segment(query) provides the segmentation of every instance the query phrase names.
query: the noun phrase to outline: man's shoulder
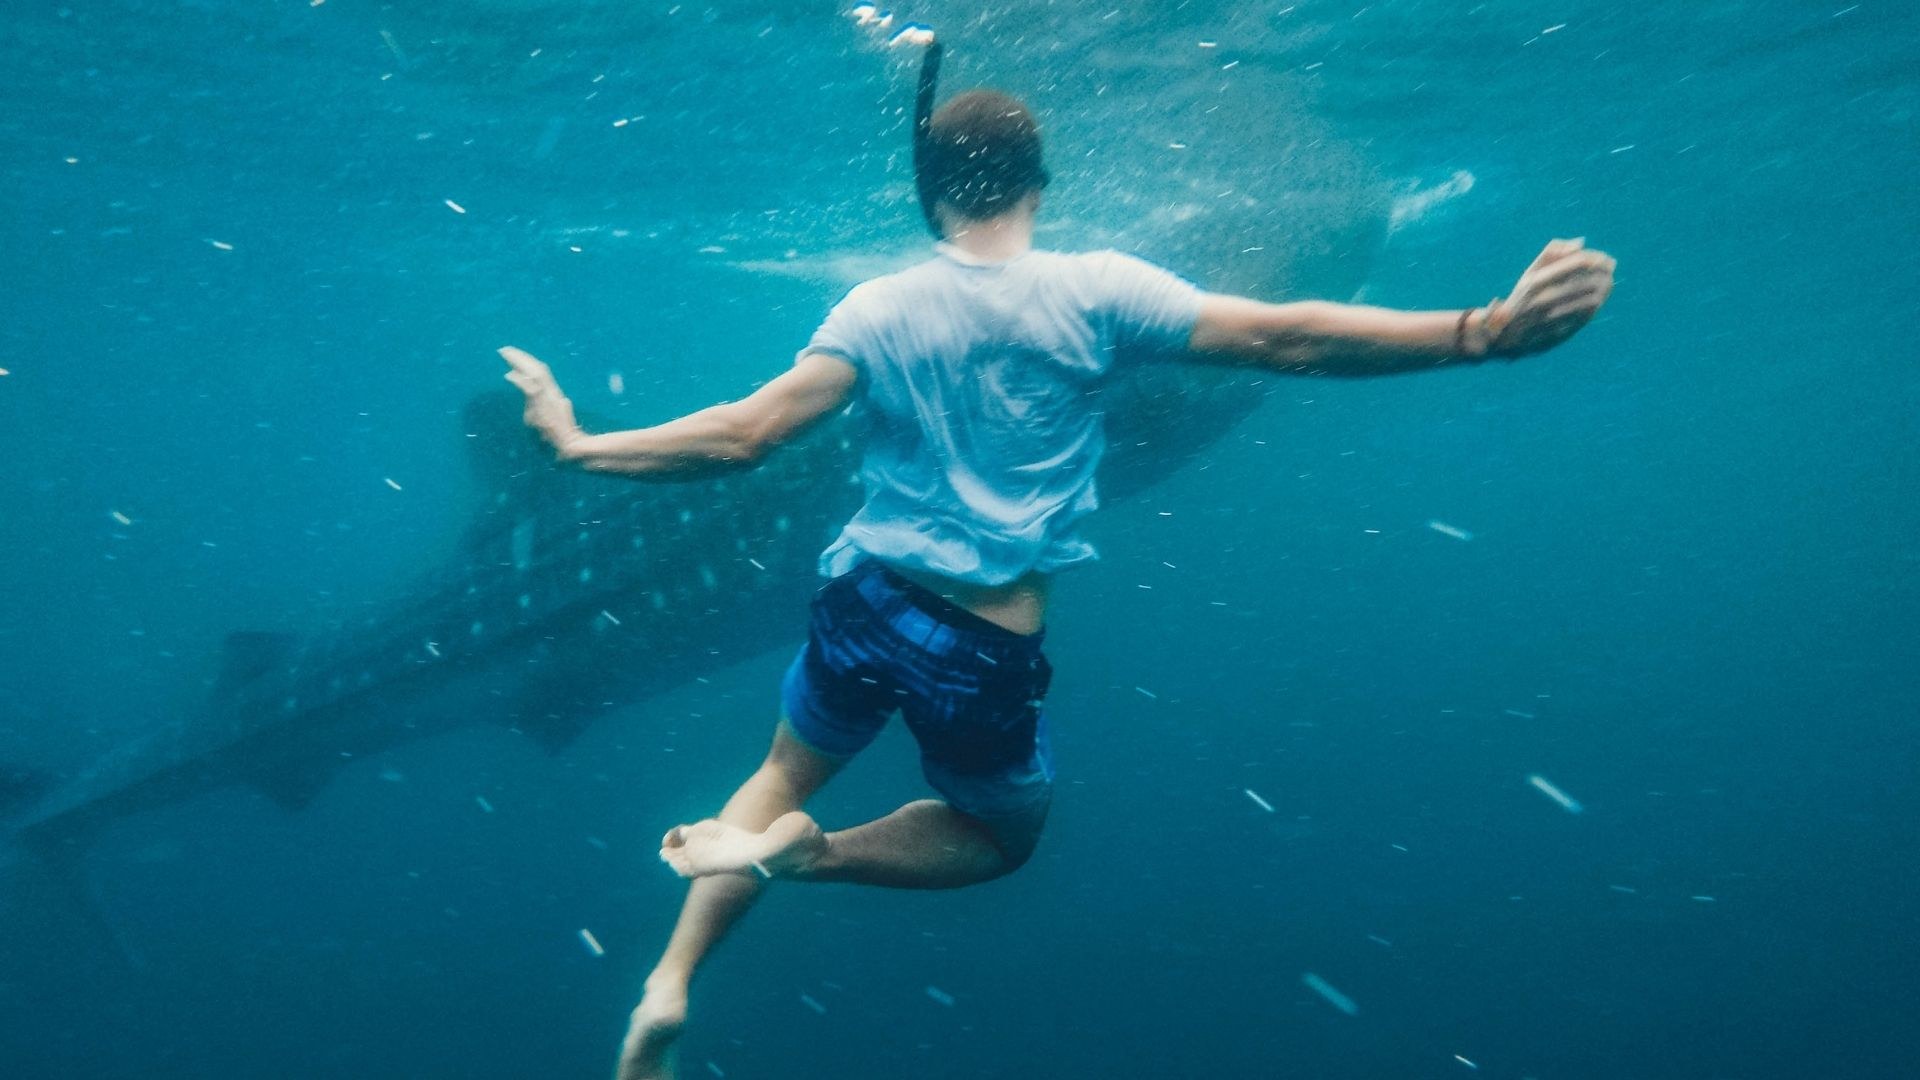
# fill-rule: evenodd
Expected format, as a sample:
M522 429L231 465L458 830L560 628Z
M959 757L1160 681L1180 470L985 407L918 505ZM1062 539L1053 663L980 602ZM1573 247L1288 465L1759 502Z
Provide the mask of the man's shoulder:
M1072 252L1046 252L1050 259L1049 269L1060 274L1078 274L1094 280L1125 281L1144 275L1168 273L1162 266L1145 258L1117 248L1106 247Z
M917 261L912 264L866 278L853 287L848 296L875 297L889 295L924 287L944 274L942 262L938 257Z

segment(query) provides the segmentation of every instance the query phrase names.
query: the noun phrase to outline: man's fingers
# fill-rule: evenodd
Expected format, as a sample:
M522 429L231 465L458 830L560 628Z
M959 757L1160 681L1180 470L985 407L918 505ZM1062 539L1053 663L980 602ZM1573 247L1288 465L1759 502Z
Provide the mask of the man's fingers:
M530 374L544 373L548 370L545 364L525 351L511 346L499 348L498 353L515 371Z
M1604 261L1587 264L1555 281L1535 294L1536 302L1549 306L1575 294L1596 294L1602 299L1612 291L1611 267Z
M1569 252L1539 271L1530 283L1534 292L1539 293L1568 280L1583 275L1605 274L1606 257L1590 252Z
M1560 303L1548 311L1546 321L1550 326L1565 321L1587 322L1597 312L1603 301L1602 297L1591 295L1584 295Z
M1612 292L1615 261L1603 252L1586 248L1583 237L1551 241L1523 276L1507 301L1514 309L1513 318L1497 343L1509 355L1528 355L1549 349L1570 338L1590 321Z
M1533 276L1561 258L1561 254L1556 245L1560 242L1554 241L1546 245L1522 274L1522 281Z
M1522 298L1563 274L1602 263L1611 268L1611 260L1602 253L1591 251L1584 247L1584 239L1577 238L1572 240L1557 239L1548 243L1522 276L1514 292L1515 297Z
M1545 245L1528 269L1529 273L1541 269L1583 249L1584 239L1554 239Z
M1549 311L1570 301L1576 301L1591 297L1602 297L1605 291L1603 283L1597 280L1575 279L1541 290L1530 297L1527 305L1529 310L1535 312Z
M1604 292L1610 290L1611 276L1610 267L1604 257L1583 254L1569 258L1549 267L1532 280L1524 282L1524 290L1516 290L1515 299L1525 310L1536 310L1549 308L1574 294L1588 292Z

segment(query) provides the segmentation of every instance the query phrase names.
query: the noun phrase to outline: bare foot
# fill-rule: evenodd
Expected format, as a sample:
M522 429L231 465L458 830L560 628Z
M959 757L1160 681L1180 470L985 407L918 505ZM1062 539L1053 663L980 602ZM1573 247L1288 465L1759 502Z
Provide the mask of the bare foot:
M821 828L805 812L793 811L775 820L764 832L756 833L712 819L673 828L662 841L661 858L682 876L690 878L755 870L767 878L803 872L827 852L827 841Z
M678 1073L676 1041L684 1026L687 1008L688 986L684 979L649 977L642 1001L632 1014L629 1031L624 1042L616 1080L674 1080Z

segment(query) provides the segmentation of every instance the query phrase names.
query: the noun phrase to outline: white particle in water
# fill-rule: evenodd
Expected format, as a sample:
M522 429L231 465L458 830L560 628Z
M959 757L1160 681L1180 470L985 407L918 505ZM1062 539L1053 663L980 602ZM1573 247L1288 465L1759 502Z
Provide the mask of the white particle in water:
M1359 1010L1353 999L1332 986L1314 972L1304 972L1301 977L1302 983L1344 1014L1351 1016L1357 1015Z
M1578 815L1584 809L1581 803L1538 774L1527 776L1527 782L1569 813Z

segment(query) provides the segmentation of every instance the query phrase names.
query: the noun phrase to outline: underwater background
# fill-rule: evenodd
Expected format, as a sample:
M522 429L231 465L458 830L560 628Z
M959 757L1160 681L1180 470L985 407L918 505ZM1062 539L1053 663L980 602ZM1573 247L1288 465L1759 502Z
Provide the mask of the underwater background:
M1611 305L1568 347L1526 362L1371 381L1267 380L1258 410L1168 479L1095 520L1104 561L1060 580L1049 641L1060 785L1047 838L1020 874L973 890L930 894L777 887L696 982L684 1074L759 1077L1891 1078L1914 1075L1920 599L1920 295L1920 7L1873 2L956 3L905 8L947 42L946 91L995 84L1034 102L1054 167L1040 242L1136 249L1209 286L1413 307L1464 307L1503 292L1550 236L1585 236L1621 263ZM828 3L9 0L0 45L0 552L0 764L60 781L202 708L229 630L304 632L384 607L450 558L479 500L459 415L500 380L499 344L544 357L584 408L636 427L739 394L781 369L849 283L925 253L906 149L915 60ZM797 606L788 645L617 710L555 754L488 720L354 763L297 815L239 784L115 823L86 852L83 905L16 849L0 855L0 1077L546 1077L604 1075L684 888L653 857L666 826L712 813L764 752ZM925 791L898 726L812 804L829 827L865 820Z

